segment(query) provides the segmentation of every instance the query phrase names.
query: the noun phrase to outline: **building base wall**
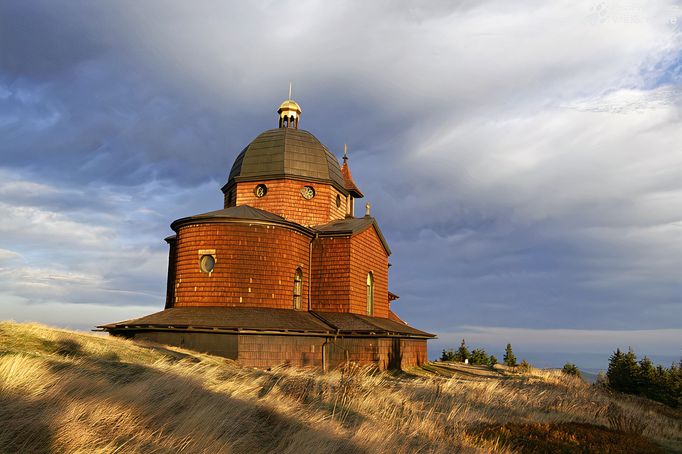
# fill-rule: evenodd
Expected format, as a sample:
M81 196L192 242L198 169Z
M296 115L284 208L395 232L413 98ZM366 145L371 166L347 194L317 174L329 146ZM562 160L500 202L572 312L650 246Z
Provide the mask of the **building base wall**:
M341 366L347 361L364 365L373 364L380 370L393 369L405 369L426 363L427 357L426 339L385 338L364 338L342 337L335 340L330 340L326 357L328 361L328 367L333 369Z
M111 333L113 334L175 346L236 360L244 366L266 368L284 364L299 367L315 367L327 369L333 369L341 367L348 362L364 365L375 365L379 370L394 369L405 369L423 364L427 359L426 339L359 337L332 337L215 333L173 332L148 330L129 333Z
M168 331L143 331L136 332L130 337L137 340L144 340L188 349L203 353L206 353L231 359L238 359L238 336L233 334L211 333L168 332Z
M282 364L299 367L322 367L322 357L324 338L317 337L299 336L255 335L239 335L239 346L238 361L245 366L266 368Z

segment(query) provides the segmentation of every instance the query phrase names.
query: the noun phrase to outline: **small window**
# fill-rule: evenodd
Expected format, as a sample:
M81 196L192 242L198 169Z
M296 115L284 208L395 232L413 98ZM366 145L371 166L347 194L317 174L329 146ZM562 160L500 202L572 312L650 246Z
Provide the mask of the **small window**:
M303 198L308 200L313 198L315 195L315 191L313 187L311 186L304 186L300 191L301 194Z
M200 259L200 268L202 272L211 274L213 270L215 265L215 257L212 255L205 254L207 255L202 255Z
M340 195L337 194L336 197L336 205L338 209L341 205L341 199Z
M367 276L367 315L373 315L374 303L374 282L373 273L369 272Z
M259 184L255 187L254 192L254 194L259 198L264 197L267 193L268 189L266 185L264 184Z
M299 267L295 272L294 278L293 301L294 309L301 309L302 301L302 272Z

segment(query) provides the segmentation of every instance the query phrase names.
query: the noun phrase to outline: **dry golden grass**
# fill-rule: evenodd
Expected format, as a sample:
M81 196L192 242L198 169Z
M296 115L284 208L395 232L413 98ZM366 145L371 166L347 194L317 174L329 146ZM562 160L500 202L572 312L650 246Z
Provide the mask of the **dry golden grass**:
M133 453L137 452L240 453L244 452L323 453L383 452L387 453L514 452L625 452L666 450L682 452L682 419L680 413L643 399L615 396L560 373L533 370L523 376L502 370L477 374L438 364L409 373L389 374L356 367L324 374L311 370L280 367L269 371L244 368L231 361L174 348L59 330L43 326L2 322L0 332L0 452Z

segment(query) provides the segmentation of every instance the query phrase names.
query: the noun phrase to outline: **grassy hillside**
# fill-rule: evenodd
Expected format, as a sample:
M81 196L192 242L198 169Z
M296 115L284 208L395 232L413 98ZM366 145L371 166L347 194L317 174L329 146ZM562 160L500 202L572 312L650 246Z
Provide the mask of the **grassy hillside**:
M450 452L682 452L682 414L642 399L613 395L559 374L537 371L523 376L435 363L409 374L376 374L367 369L353 368L326 374L282 367L268 371L243 368L228 360L160 346L136 344L130 341L53 329L43 326L0 322L0 452L189 452L373 453Z

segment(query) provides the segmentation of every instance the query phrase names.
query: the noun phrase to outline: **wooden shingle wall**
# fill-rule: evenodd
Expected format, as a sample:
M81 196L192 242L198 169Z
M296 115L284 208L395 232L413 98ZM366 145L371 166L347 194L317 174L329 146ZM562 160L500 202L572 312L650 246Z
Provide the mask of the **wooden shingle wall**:
M381 370L402 368L403 369L423 364L427 359L426 340L418 339L378 338L347 338L338 338L329 344L327 353L328 367L332 369L340 367L346 360L363 365L374 365Z
M350 312L350 237L333 237L331 238L318 238L313 243L311 309L319 311Z
M312 309L320 311L345 312L367 315L367 274L372 271L374 279L374 307L373 316L387 318L389 314L388 289L388 256L374 228L370 228L354 236L338 237L324 237L316 239L313 244L313 265L311 303Z
M150 341L168 345L172 345L200 352L224 357L236 360L238 355L238 336L235 334L211 333L188 333L184 332L142 331L134 335L135 339Z
M403 369L424 364L427 360L427 344L426 340L402 339L401 341L401 369Z
M237 360L244 366L265 368L285 364L298 367L312 367L323 368L322 357L326 349L327 369L333 369L343 366L347 360L360 365L372 365L381 370L401 368L406 369L423 364L427 359L426 340L418 339L344 337L332 338L305 336L294 336L247 334L199 333L148 331L135 333L135 338L181 347Z
M269 225L224 223L204 223L183 226L178 230L174 298L173 306L224 306L263 307L293 309L294 270L299 266L303 273L302 308L306 309L308 304L309 238L301 233L282 227ZM200 251L215 250L216 261L214 271L210 274L202 272L199 267Z
M235 205L248 205L252 207L271 212L294 222L307 226L326 224L332 220L345 218L346 209L346 197L331 185L327 184L288 179L241 182L236 185L236 199L233 204L229 199L229 195L235 191L234 187L225 192L225 208ZM304 199L299 191L305 186L312 186L315 191L315 196L311 199ZM255 189L258 184L264 184L268 187L266 195L260 198L255 195ZM340 195L340 207L336 206L336 195Z
M388 256L374 228L371 227L352 237L350 241L350 312L360 314L367 315L367 276L369 272L373 272L374 282L374 309L373 316L387 318L389 313L388 292Z
M239 350L238 359L241 364L250 367L269 367L282 364L300 367L311 366L322 367L322 345L325 339L318 337L251 335L239 335Z

